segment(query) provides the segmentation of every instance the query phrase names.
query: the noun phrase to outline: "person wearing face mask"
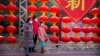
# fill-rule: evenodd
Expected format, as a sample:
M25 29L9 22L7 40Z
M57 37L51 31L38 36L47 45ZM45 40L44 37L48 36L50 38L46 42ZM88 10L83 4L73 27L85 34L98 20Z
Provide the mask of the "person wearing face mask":
M32 52L36 52L35 48L37 41L38 33L38 29L39 23L38 25L38 20L35 15L34 17L33 15L33 17L32 20L33 18L32 25L34 28L33 30L34 34L33 38L34 42L34 47L32 47ZM31 53L31 49L29 49L30 51Z
M38 29L38 38L40 42L41 50L42 55L45 51L45 48L44 50L45 46L45 41L47 37L47 35L46 31L44 27L44 25L41 21Z
M29 17L25 23L24 22L23 29L23 41L22 39L23 45L22 43L25 53L25 55L28 56L29 54L29 48L30 48L34 47L34 43L32 42L34 42L33 37L34 35L32 23L32 19L30 18Z

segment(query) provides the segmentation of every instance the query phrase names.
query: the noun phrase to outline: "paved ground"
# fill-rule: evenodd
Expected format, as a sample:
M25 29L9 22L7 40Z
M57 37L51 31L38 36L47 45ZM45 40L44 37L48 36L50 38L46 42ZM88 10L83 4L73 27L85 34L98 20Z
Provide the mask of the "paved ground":
M40 53L40 51L39 49L37 53L30 53L30 56L100 56L100 49L86 49L82 50L78 49L73 49L75 50L48 50L43 54ZM23 51L0 51L0 56L25 56Z
M45 53L43 54L40 53L40 50L36 50L39 52L35 53L30 53L30 55L28 56L100 56L100 49L91 49L94 48L93 45L93 43L89 43L88 46L90 49L68 49L70 46L70 48L75 46L75 48L80 48L81 47L82 48L84 44L85 43L79 43L78 46L76 46L72 43L68 43L64 45L62 45L58 48L56 50L56 48L52 43L48 42L47 45L48 43L47 48L47 49ZM21 49L22 50L17 49L18 47L18 45L14 45L12 49L8 47L10 46L6 44L3 45L0 45L0 56L25 56L24 53L25 52ZM61 43L59 44L64 44L62 43ZM40 47L38 46L37 46L38 48ZM39 45L38 43L37 45ZM67 45L67 46L66 47L66 45ZM100 46L99 45L99 47L100 47ZM53 50L53 48L54 48L54 49Z
M49 44L48 44L46 48L47 48L45 53L43 54L40 53L40 49L39 48L38 50L39 46L37 46L37 53L30 53L30 55L28 56L100 56L100 46L98 46L99 48L98 49L93 47L93 44L89 43L88 46L89 48L85 49L83 48L82 50L82 46L85 44L81 43L78 45L78 46L73 45L73 43L67 43L67 47L66 45L65 43L65 47L63 43L63 45L59 45L58 49L55 45ZM25 56L23 49L23 48L18 49L18 45L16 44L12 46L14 47L10 48L9 45L5 44L2 45L0 45L0 56ZM74 47L75 46L75 50L74 48L72 50L71 47L72 45ZM69 49L68 47L69 45L70 47ZM39 45L38 43L37 45ZM81 47L81 48L80 49L80 47ZM90 47L91 47L92 48L90 48Z

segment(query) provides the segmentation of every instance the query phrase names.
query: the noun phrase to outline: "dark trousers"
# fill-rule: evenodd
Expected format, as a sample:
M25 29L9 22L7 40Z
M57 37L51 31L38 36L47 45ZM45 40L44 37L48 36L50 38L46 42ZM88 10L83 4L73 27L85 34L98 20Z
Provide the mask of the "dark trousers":
M35 51L35 47L37 40L37 35L34 36L36 37L33 36L34 43L34 47L30 48L29 49L30 52Z
M25 55L28 55L29 53L29 48L25 48L24 46Z
M33 35L34 45L36 45L37 40L37 36L38 35L35 35L35 39Z

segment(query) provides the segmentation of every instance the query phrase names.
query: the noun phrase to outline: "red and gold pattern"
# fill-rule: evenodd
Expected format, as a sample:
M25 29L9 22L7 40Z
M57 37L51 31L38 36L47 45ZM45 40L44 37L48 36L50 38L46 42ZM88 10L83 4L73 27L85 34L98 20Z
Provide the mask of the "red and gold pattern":
M74 22L78 22L88 11L96 2L96 0L56 0L56 1L59 5L59 6L63 7L62 8L66 13L66 14L70 15L68 16L72 18Z

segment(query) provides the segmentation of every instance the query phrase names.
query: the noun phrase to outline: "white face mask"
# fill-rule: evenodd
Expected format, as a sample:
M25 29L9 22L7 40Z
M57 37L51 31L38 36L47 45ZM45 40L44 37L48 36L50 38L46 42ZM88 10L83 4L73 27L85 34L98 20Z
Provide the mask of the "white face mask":
M35 19L35 21L38 21L38 19Z
M42 26L44 26L43 22L41 25Z
M32 24L32 21L30 21L28 22Z

